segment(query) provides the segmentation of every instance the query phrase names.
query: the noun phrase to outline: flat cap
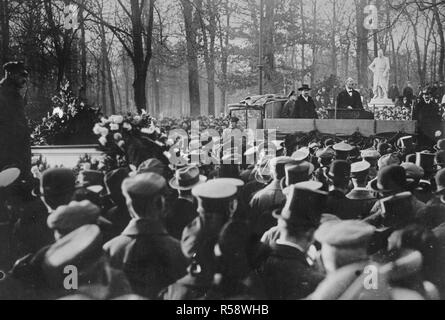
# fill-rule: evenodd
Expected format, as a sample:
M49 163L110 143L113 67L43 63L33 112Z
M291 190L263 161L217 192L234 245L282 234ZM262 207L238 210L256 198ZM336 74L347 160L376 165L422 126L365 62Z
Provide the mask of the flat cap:
M351 167L351 172L352 176L360 174L365 174L363 173L369 172L371 165L369 162L365 161L360 161L362 162L357 162L352 164Z
M101 209L89 201L76 202L74 201L69 204L58 208L51 214L49 216L47 220L47 224L50 229L62 231L66 233L75 230L84 225L97 224L100 216Z
M192 196L202 199L218 200L219 199L229 199L233 197L237 194L237 187L233 183L225 181L220 179L215 179L217 180L212 180L205 183L199 185L192 189Z
M310 153L310 152L309 148L301 148L292 154L292 159L294 159L296 161L301 161L305 160L309 157Z
M241 179L229 178L221 178L217 180L220 180L222 182L231 184L238 188L240 188L244 187L245 183Z
M85 225L75 230L58 241L49 248L45 255L43 266L47 276L49 276L49 280L56 279L62 275L57 272L61 272L66 266L73 265L79 267L87 262L90 257L100 256L102 249L102 244L103 240L100 228L96 225Z
M0 173L0 188L2 188L7 187L13 183L19 178L20 174L21 173L19 169L15 168L12 168L5 170Z
M333 247L345 249L366 248L370 241L376 231L376 228L364 222L352 220L347 220L349 221L329 222L324 224L315 232L315 239L320 243L329 245Z
M354 148L350 145L345 142L340 142L342 143L335 144L333 147L334 150L340 152L351 152Z
M336 154L334 150L331 148L330 147L317 151L316 156L317 158L324 159L332 159L334 158Z
M146 173L142 174L139 174L135 176L125 179L122 185L122 189L123 193L132 196L140 196L152 197L159 194L165 189L167 185L167 181L161 176L155 173Z

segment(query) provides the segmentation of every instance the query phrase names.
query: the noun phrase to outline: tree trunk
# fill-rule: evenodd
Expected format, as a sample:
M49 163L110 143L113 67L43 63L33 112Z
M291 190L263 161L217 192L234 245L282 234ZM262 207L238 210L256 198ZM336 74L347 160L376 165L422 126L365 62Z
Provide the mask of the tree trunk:
M332 71L334 76L337 77L337 69L338 71L337 62L337 48L336 44L337 20L336 0L332 1L332 15L333 13L332 22L331 43L331 49L332 49L331 53L331 57Z
M9 56L10 38L9 15L9 0L0 0L0 17L1 39L1 46L0 48L1 52L0 61L2 65L9 61Z
M83 6L81 6L79 10L80 24L81 36L80 41L81 63L80 62L81 68L81 77L80 96L81 98L86 99L87 95L87 58L86 39L85 28L84 13ZM84 1L82 1L83 5Z
M356 11L357 19L356 17L357 37L357 58L356 63L358 74L358 83L366 88L368 87L368 68L369 64L368 57L368 30L364 26L364 20L365 18L364 9L367 4L367 0L356 0Z
M438 26L438 31L440 42L440 55L438 67L439 79L441 81L445 81L445 38L443 25L440 14L438 5L437 4L437 0L432 0L434 16L437 24Z
M190 0L181 0L183 6L183 10L185 29L187 41L187 52L188 74L189 88L190 110L190 115L193 117L198 117L201 113L200 93L199 82L198 52L197 35L197 26L193 18L193 6Z

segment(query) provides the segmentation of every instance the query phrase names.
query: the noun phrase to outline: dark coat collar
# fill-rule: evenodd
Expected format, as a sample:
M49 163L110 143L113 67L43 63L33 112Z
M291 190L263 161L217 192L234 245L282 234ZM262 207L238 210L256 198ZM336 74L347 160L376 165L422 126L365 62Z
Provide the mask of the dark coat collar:
M123 231L122 235L126 236L151 235L157 235L164 236L169 235L162 223L158 221L146 219L133 219L129 224L125 230Z
M298 260L305 264L309 264L307 262L305 253L304 253L296 248L284 245L276 244L272 247L272 250L271 255L280 258L287 259Z

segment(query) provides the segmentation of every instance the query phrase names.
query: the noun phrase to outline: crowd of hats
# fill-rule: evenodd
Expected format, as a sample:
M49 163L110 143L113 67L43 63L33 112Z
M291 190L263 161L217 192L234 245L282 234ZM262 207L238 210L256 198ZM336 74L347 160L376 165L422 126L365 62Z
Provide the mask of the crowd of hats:
M408 277L389 283L431 299L434 290L416 292L418 282L411 282L413 278L430 283L441 296L445 291L445 274L436 269L434 276L424 278L426 270L434 265L420 243L402 239L419 235L410 229L414 226L438 242L444 241L445 211L445 140L438 140L437 145L428 150L419 149L414 136L403 136L393 142L381 141L372 148L362 150L356 145L343 141L336 142L332 139L316 141L288 150L283 140L247 147L244 155L254 155L257 160L256 165L232 164L205 166L186 164L170 168L155 158L147 159L138 167L121 168L113 171L81 170L77 176L72 170L62 168L45 170L33 192L36 201L43 201L50 213L44 219L45 226L54 233L54 239L43 251L25 252L32 257L18 262L11 273L12 277L22 277L30 264L37 264L44 282L50 285L58 281L65 266L74 264L84 269L85 280L81 294L96 298L109 298L108 289L116 283L104 276L112 265L131 286L120 294L143 294L136 289L142 280L132 273L122 265L134 263L109 250L118 242L150 241L146 235L137 241L142 225L148 224L147 232L167 236L168 228L167 213L178 199L192 199L196 215L184 224L182 238L167 240L177 245L176 258L185 260L190 267L182 270L185 277L204 277L212 290L223 290L217 284L230 275L229 284L238 283L224 294L237 295L236 290L251 272L257 274L266 285L265 296L270 299L285 299L290 298L267 290L268 278L262 279L267 269L269 277L275 270L275 262L268 265L268 259L275 259L280 246L297 249L312 262L304 268L318 267L323 276L311 292L301 291L301 298L333 297L336 284L349 267L371 262L392 276L397 263L412 265L412 251L419 251L422 259L426 260L420 270L408 272ZM129 119L112 117L94 128L101 137L110 137L110 131L131 130ZM0 172L0 193L13 188L21 172L13 168ZM283 281L273 285L304 287L307 280L302 274L301 282ZM108 211L117 206L124 207L126 216L118 219ZM154 277L143 272L156 272L150 269L142 272L143 282ZM96 275L107 278L109 282L96 284ZM381 296L395 298L396 294L381 291ZM150 248L158 244L154 241L143 244ZM174 278L168 286L185 280ZM176 219L185 219L180 208ZM147 134L157 134L154 126ZM169 251L158 263L171 256ZM232 149L227 156L234 160ZM160 244L158 250L169 250ZM398 248L389 250L389 243ZM211 119L207 126L216 125ZM353 278L360 274L354 269ZM167 299L169 289L162 296ZM359 193L367 193L362 199ZM141 118L130 121L145 121Z

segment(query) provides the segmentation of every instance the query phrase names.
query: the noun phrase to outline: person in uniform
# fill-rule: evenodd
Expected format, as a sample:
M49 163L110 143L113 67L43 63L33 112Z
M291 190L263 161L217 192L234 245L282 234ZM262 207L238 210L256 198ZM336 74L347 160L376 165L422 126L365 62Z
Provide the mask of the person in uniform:
M132 220L122 234L104 245L104 250L111 261L111 265L118 270L123 270L127 276L135 293L150 299L155 299L163 288L183 277L186 273L187 261L182 254L179 241L170 236L166 230L163 223L165 204L164 196L167 183L165 179L157 174L149 173L127 178L123 183L122 188Z
M318 271L316 267L308 260L308 252L312 245L314 233L319 226L326 199L327 193L320 191L322 184L317 182L304 182L287 189L287 201L283 210L273 213L279 222L278 239L272 247L269 256L258 270L264 284L268 300L294 300L303 299L313 292L318 285L324 278L324 274Z
M21 180L32 181L31 170L31 155L30 132L28 125L28 121L25 115L25 101L20 91L25 88L27 84L28 74L23 63L19 62L9 62L4 65L5 77L0 83L0 156L0 170L9 167L15 167L21 170Z
M351 173L352 181L354 188L346 197L350 200L352 205L357 213L358 219L363 219L367 217L377 201L375 194L371 190L367 189L368 179L371 166L369 162L364 161L358 162L351 165Z

